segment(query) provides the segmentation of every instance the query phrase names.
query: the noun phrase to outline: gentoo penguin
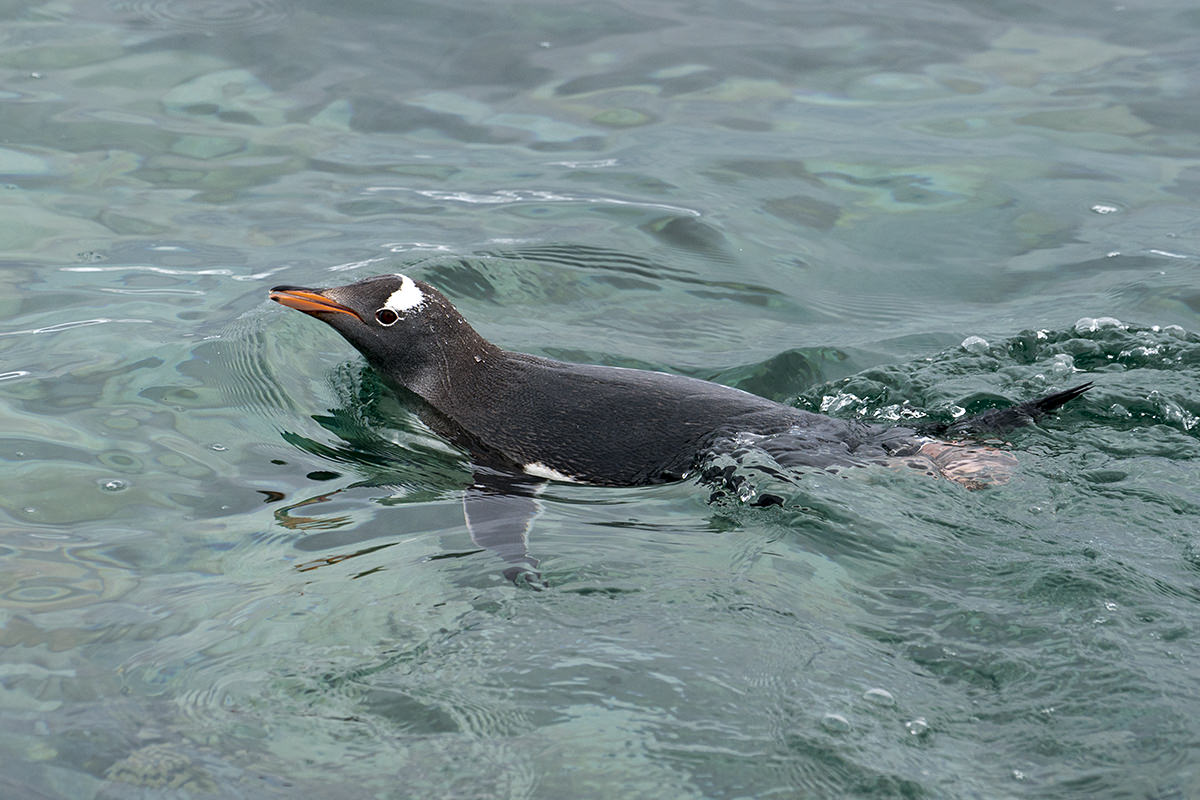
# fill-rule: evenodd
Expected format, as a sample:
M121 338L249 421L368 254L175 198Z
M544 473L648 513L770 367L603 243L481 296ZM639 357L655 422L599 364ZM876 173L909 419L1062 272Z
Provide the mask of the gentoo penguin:
M705 454L737 436L776 437L787 444L780 464L828 468L902 457L922 457L945 475L974 488L969 461L986 452L1011 465L1011 455L976 447L968 452L924 434L968 435L975 426L997 431L1028 423L1085 392L1091 383L928 432L837 419L784 405L728 386L663 372L570 363L505 350L481 337L441 293L426 283L399 274L372 277L348 285L322 289L282 286L271 289L270 299L325 321L349 341L387 382L417 396L433 413L423 415L437 431L468 451L476 467L476 485L465 501L468 523L476 540L518 566L536 564L523 551L528 518L497 498L509 495L532 497L527 487L549 480L609 486L633 486L680 480L696 468Z

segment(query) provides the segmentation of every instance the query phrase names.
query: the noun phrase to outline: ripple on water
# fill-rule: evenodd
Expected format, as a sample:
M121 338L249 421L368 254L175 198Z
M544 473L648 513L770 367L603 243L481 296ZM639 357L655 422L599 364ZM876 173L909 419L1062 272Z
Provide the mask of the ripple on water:
M220 386L228 402L232 405L272 415L294 415L295 405L284 389L272 366L272 361L278 354L278 337L270 337L258 329L244 330L245 320L240 320L216 341L205 342L197 346L193 352L193 362L190 367L194 375L209 383Z
M260 32L274 29L291 14L291 4L284 0L207 0L201 3L190 0L115 0L109 4L112 10L126 17L129 21L164 29L219 33L239 32Z
M0 535L7 545L0 554L0 564L20 565L20 569L12 571L0 586L0 600L8 610L29 613L37 613L94 607L100 603L116 600L130 591L137 581L128 566L115 561L90 542L81 542L78 537L0 530ZM65 625L38 633L59 642L78 636L77 645L90 641L99 633ZM13 628L0 628L0 644L15 644L5 634L19 638L29 633Z

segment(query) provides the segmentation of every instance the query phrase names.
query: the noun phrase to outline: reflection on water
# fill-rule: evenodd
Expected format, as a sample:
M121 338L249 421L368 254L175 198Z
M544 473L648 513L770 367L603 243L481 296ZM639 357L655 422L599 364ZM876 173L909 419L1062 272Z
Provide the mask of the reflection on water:
M1194 62L1199 16L1184 2L1144 9L1068 4L1003 7L752 2L710 9L662 1L622 4L310 3L64 2L0 10L0 462L0 794L17 797L570 796L1191 796L1197 722L1194 644L1200 343ZM335 334L266 305L262 290L278 282L325 286L401 267L441 287L488 338L518 351L711 378L808 409L880 422L941 421L1095 379L1088 396L1000 445L1020 462L1010 483L980 492L890 468L790 474L761 453L724 466L784 504L760 509L694 482L626 490L552 484L542 492L529 544L549 589L515 590L462 524L469 463L383 388Z

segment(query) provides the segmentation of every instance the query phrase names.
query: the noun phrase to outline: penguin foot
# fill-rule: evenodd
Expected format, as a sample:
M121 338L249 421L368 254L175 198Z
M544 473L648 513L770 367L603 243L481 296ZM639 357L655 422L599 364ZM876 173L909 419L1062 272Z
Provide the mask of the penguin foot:
M524 565L517 565L505 569L503 573L506 579L518 588L527 588L534 591L543 591L549 587L539 571Z

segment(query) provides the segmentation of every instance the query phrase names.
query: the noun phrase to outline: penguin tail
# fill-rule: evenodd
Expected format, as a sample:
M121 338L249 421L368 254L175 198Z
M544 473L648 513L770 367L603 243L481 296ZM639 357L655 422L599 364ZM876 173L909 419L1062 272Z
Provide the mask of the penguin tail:
M920 432L942 436L968 436L1003 433L1033 423L1042 417L1085 393L1095 385L1092 381L1069 389L1002 409L992 409L973 415L952 423L925 428Z

